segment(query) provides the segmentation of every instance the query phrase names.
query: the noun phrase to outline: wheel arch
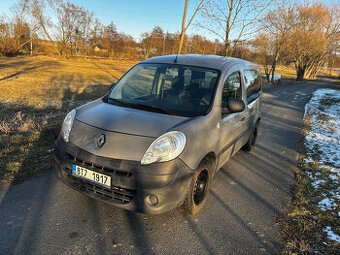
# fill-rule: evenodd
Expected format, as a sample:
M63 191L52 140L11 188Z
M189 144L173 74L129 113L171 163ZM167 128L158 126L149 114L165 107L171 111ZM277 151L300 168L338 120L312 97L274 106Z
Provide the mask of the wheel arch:
M208 160L211 165L211 169L213 170L213 174L214 173L216 169L215 170L217 163L217 158L214 152L210 152L206 154L199 163L198 166L200 165L203 160Z

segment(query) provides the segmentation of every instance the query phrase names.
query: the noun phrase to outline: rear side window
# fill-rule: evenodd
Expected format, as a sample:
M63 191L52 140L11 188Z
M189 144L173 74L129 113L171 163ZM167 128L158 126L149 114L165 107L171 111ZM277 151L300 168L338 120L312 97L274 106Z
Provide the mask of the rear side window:
M247 104L249 104L254 101L260 96L261 92L261 83L260 79L261 79L260 75L257 71L251 70L245 70L244 72L245 84L247 96Z

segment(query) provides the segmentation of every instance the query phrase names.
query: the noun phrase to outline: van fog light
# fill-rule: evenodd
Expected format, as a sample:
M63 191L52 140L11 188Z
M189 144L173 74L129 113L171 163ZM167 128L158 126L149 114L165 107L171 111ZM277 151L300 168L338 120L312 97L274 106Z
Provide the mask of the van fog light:
M146 196L145 199L145 203L149 206L156 206L158 203L158 197L156 195L150 194Z

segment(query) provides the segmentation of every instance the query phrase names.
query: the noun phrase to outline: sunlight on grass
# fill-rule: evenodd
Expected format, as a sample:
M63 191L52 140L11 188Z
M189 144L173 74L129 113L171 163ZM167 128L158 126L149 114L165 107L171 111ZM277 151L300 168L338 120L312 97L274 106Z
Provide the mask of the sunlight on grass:
M284 80L285 78L292 79L292 78L295 79L296 77L296 72L294 68L292 67L281 66L277 66L275 70L275 74L277 75L281 75L281 76ZM265 75L265 72L263 67L261 65L260 67L262 75Z
M24 57L18 57L14 58L0 58L0 101L14 102L27 104L37 106L46 105L46 102L55 102L63 100L66 89L74 93L80 93L90 86L102 86L101 90L104 91L103 86L107 86L116 81L130 68L137 62L132 61L88 60L63 60L51 57L36 57L32 58Z
M131 61L96 60L64 60L52 57L21 57L9 58L1 57L0 62L0 178L1 183L10 182L15 178L14 182L18 182L37 173L51 169L54 164L52 150L63 119L67 112L76 107L104 95L108 91L109 85L117 80L137 62Z

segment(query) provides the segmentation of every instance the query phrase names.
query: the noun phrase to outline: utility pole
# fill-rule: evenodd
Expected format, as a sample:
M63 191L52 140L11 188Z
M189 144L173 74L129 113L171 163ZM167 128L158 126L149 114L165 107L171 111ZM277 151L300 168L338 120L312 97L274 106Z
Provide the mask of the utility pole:
M30 31L31 43L30 52L30 56L32 56L33 52L33 32L32 34L33 26L33 0L31 0L31 5L30 20L31 18L30 23L31 23L30 26Z
M185 35L185 30L186 30L185 26L186 20L187 10L188 4L188 0L185 1L184 15L183 13L182 26L180 40L178 52L178 54L180 54L182 49L184 39Z
M33 29L33 0L31 0L31 4L30 17L30 40L31 38L30 43L30 56L34 55L33 54L33 31L32 33Z
M163 33L163 46L162 55L164 55L165 47L165 33Z
M205 0L201 0L199 4L196 8L192 16L187 25L186 24L186 20L188 4L188 0L185 0L185 5L183 17L182 22L182 27L181 31L180 40L178 51L177 55L178 54L181 54L182 49L185 36L185 33L197 13L202 7Z

